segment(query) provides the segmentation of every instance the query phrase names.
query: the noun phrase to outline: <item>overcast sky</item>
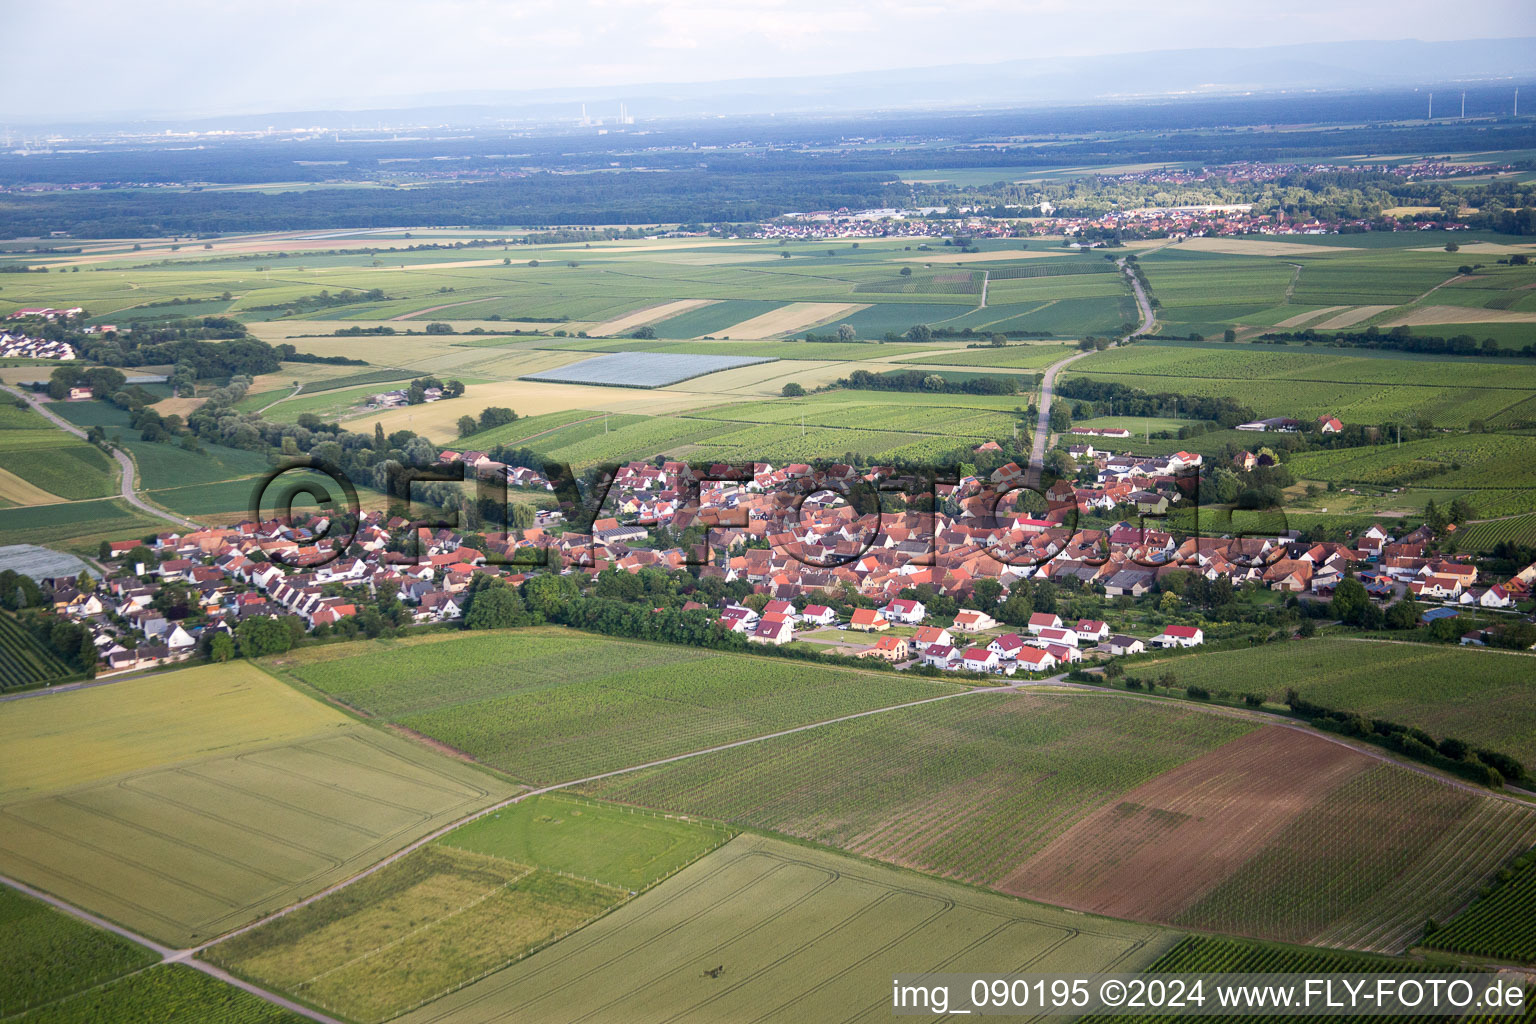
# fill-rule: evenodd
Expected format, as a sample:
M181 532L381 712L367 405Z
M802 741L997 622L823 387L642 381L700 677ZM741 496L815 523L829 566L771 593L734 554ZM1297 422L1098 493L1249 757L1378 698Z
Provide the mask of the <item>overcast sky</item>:
M1451 39L1536 35L1534 0L1463 0L1449 7L1441 0L1297 0L1259 4L1217 0L664 0L104 0L0 0L0 24L13 50L0 103L0 121L30 121L123 112L187 115L389 105L423 94L759 77L1009 60L1033 55L1074 56L1177 48L1243 46L1363 39Z

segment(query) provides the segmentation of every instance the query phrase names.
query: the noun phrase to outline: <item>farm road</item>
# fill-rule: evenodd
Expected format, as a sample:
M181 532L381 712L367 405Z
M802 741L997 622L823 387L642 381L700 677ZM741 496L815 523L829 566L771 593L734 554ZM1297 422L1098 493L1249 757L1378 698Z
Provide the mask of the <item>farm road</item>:
M129 504L153 516L173 523L179 526L195 529L201 528L199 524L151 505L139 497L135 483L136 468L131 456L115 446L111 451L121 470L120 494ZM86 432L60 417L33 396L24 394L9 387L0 387L4 391L26 402L32 408L54 424L68 433L83 440L87 437Z
M1068 357L1053 364L1045 371L1042 380L1036 428L1025 478L1028 487L1038 487L1043 467L1043 459L1050 433L1049 416L1055 379L1059 372L1069 364L1092 354L1092 349ZM1127 269L1126 263L1123 258L1116 263L1129 280L1140 312L1140 324L1121 340L1125 341L1150 332L1156 322L1151 301L1139 279Z

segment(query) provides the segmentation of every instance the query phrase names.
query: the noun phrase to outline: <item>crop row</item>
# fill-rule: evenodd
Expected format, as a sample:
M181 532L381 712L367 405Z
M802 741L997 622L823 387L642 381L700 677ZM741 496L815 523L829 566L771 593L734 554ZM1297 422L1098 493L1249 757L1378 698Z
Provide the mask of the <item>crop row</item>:
M49 651L39 645L23 627L8 615L0 613L0 690L29 685L70 675L70 669Z
M1536 871L1536 856L1526 854L1507 870L1508 876L1489 894L1480 899L1447 926L1434 932L1424 942L1428 947L1504 960L1513 960L1525 963L1536 962Z
M183 964L162 964L33 1011L25 1018L28 1024L141 1024L147 1020L167 1024L306 1024L303 1017Z

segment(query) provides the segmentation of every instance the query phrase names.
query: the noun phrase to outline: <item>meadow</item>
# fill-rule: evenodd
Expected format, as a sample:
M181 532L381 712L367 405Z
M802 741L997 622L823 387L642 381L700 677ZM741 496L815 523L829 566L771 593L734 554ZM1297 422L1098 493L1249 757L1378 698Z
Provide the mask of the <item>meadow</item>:
M1308 641L1156 659L1147 664L1152 673L1173 672L1181 685L1199 685L1211 690L1261 693L1270 701L1280 701L1290 687L1317 704L1419 728L1438 738L1449 736L1509 754L1536 768L1536 706L1532 699L1536 657L1516 652L1319 637Z
M356 722L289 688L249 664L239 663L179 671L0 706L1 870L161 941L178 944L211 938L347 876L415 837L512 792L481 772ZM68 724L70 758L59 757L57 736Z
M277 659L272 666L346 704L428 736L524 782L543 784L566 781L823 719L959 691L953 684L832 667L618 640L549 628L417 642L382 642L305 652Z
M786 1021L864 1018L889 1014L891 975L896 972L987 970L1005 964L1041 971L1140 970L1171 945L1176 936L1149 927L1068 914L766 837L742 836L565 940L405 1017L406 1024L465 1024L488 1019L553 1023L612 1019L647 1024L677 1019ZM718 965L724 968L716 977L704 974Z
M497 971L572 932L724 843L731 833L649 813L561 796L532 798L480 818L350 886L257 929L240 934L203 953L211 961L333 1013L371 1023L388 1019Z

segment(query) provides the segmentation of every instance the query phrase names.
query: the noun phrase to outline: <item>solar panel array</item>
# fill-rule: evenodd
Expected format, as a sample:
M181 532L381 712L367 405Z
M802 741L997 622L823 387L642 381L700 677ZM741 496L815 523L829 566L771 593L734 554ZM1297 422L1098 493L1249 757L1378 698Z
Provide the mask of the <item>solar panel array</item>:
M597 356L553 369L525 375L519 379L527 380L641 388L656 388L723 370L776 360L772 357L711 356L641 352L622 352Z

